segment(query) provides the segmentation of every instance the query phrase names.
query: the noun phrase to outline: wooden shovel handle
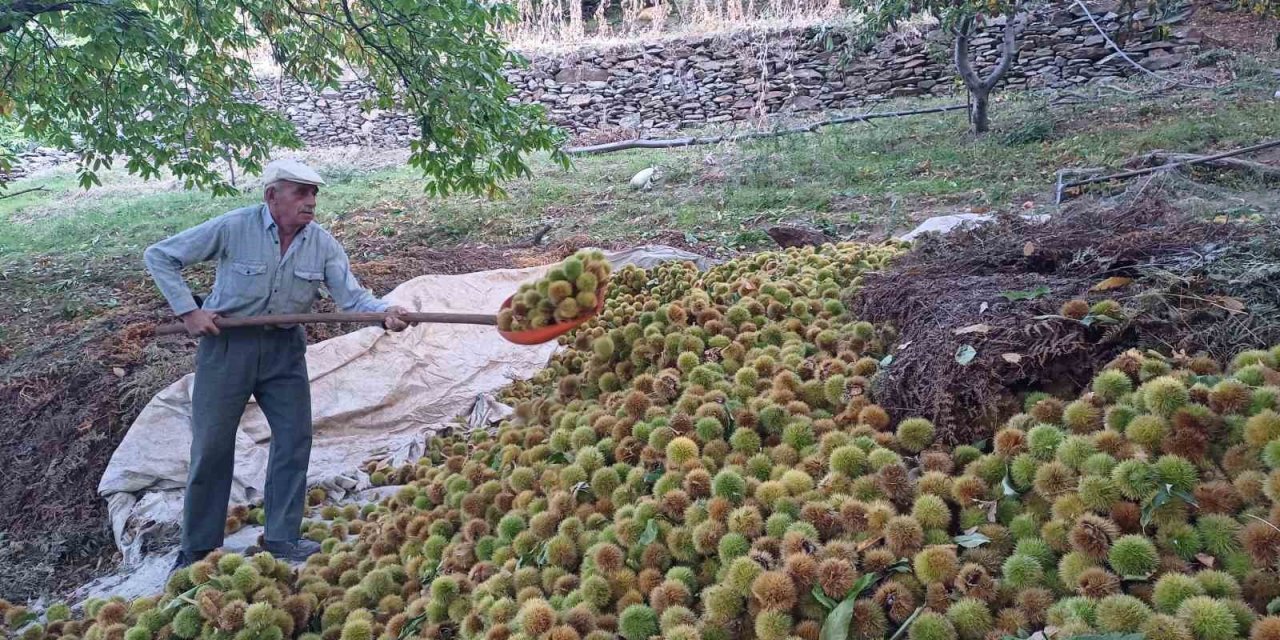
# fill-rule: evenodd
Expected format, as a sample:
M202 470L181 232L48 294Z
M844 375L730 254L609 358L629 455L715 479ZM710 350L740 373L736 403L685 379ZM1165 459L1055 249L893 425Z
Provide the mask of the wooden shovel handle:
M215 325L220 328L226 328L271 325L290 324L355 322L361 323L381 324L387 315L383 313L371 312L356 312L352 313L320 313L271 315L240 317L216 318ZM496 316L487 314L413 313L407 313L400 317L411 323L443 323L486 325L497 326ZM173 323L156 327L156 335L166 335L187 333L183 323Z

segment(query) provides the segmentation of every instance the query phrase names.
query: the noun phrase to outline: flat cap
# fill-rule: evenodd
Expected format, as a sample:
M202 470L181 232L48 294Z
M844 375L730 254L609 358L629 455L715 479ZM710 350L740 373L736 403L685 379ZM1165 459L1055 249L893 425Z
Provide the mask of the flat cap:
M281 159L270 162L265 168L263 176L264 185L269 185L275 182L283 180L300 183L320 186L326 184L318 173L300 161L292 159Z

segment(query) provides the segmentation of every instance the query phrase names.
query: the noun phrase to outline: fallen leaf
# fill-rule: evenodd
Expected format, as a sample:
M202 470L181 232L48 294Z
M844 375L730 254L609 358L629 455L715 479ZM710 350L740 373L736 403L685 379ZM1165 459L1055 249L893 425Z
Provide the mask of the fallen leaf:
M991 541L988 537L980 533L967 534L953 538L956 543L967 548L976 548Z
M957 351L955 356L956 362L962 365L969 365L977 355L976 349L970 345L965 344L961 346Z
M1216 562L1216 558L1210 555L1202 553L1198 553L1195 557L1199 561L1208 568L1212 569Z
M985 301L980 304L979 313L981 314L986 312L989 308L989 304Z
M1132 282L1132 278L1117 276L1113 276L1101 281L1092 288L1093 291L1104 291L1119 288L1127 285Z
M868 539L857 545L856 551L860 553L874 546L880 542L883 538L882 536L878 536L873 538Z
M117 377L122 378L126 375L126 371L120 367L113 367L112 371Z
M1243 313L1247 307L1241 300L1226 296L1211 296L1210 299L1222 307L1233 313Z
M981 333L985 334L991 330L990 325L984 323L971 325L960 329L953 330L953 334L958 335L963 335L973 333Z
M1005 353L1001 355L1002 359L1009 363L1016 364L1020 363L1023 357L1021 354L1015 353L1009 352L1011 353Z

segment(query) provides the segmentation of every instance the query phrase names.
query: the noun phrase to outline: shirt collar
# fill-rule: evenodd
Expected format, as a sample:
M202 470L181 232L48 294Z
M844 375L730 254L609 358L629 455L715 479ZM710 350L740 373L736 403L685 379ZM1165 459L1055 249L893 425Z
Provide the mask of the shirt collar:
M265 230L270 231L277 226L275 221L270 212L268 204L264 203L263 202L261 212L262 222ZM301 229L299 231L296 237L301 238L306 236L312 224L307 224Z
M265 230L271 230L276 224L270 212L268 203L263 203L261 211L262 220Z

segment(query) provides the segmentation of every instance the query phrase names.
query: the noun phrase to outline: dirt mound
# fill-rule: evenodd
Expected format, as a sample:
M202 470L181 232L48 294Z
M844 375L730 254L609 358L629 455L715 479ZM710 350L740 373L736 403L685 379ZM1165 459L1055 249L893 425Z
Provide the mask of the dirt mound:
M1102 366L1126 350L1165 347L1180 352L1226 358L1242 343L1269 344L1280 342L1280 320L1275 314L1280 297L1280 238L1259 223L1205 221L1187 217L1160 200L1148 198L1115 210L1084 204L1043 223L1007 215L990 224L942 236L926 236L888 271L870 274L851 306L864 320L890 323L901 331L898 347L885 372L875 380L877 396L896 418L918 414L934 421L945 443L974 443L990 435L994 426L1020 407L1018 392L1053 383L1063 398L1079 392ZM1074 299L1088 303L1064 315L1064 304Z
M169 383L190 356L179 351L146 345L130 327L137 327L145 312L136 309L133 315L102 319L60 334L46 336L42 349L19 355L8 369L13 372L25 366L26 374L0 378L0 454L0 478L6 489L0 493L0 597L16 601L64 589L85 580L99 566L113 561L115 550L102 501L97 497L96 483L129 423L156 390Z

